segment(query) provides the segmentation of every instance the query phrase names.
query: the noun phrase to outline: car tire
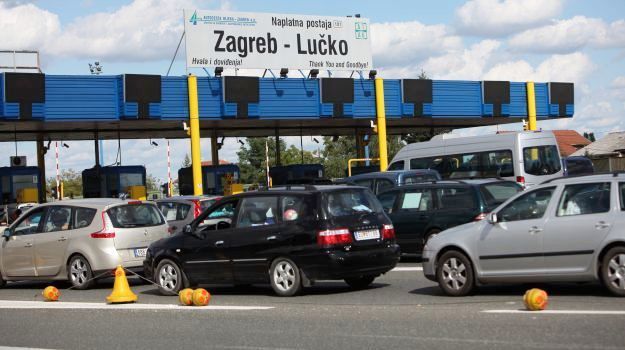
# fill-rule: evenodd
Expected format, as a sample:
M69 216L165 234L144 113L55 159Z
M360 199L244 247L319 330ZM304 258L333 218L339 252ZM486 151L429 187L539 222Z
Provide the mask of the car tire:
M293 296L299 293L302 288L302 281L299 269L293 261L287 258L281 257L273 261L269 270L269 277L271 286L275 293L281 296Z
M465 296L472 292L474 285L474 275L473 268L469 259L463 254L456 250L452 250L443 254L440 258L437 263L436 277L440 287L444 292L446 294L450 296Z
M601 262L601 275L604 286L613 294L617 296L625 297L625 247L614 247L605 254Z
M350 278L346 278L345 281L351 288L356 289L362 289L366 288L375 280L376 276L359 276L361 277Z
M74 255L70 260L67 267L68 275L68 279L73 289L84 290L89 288L95 284L95 280L93 280L93 273L89 263L85 257L81 255Z
M179 291L187 286L187 281L185 275L177 264L171 260L167 259L162 259L155 270L154 280L158 286L159 292L163 295L177 295Z

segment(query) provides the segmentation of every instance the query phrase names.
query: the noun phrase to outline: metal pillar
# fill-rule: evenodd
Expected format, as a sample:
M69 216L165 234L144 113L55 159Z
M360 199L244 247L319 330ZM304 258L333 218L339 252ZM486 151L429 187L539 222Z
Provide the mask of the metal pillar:
M528 118L528 130L532 131L537 130L536 119L536 110L535 95L534 82L530 81L526 82L527 94Z
M100 166L100 142L98 138L98 134L96 131L95 135L94 144L95 162L96 167Z
M276 148L275 152L276 160L276 166L280 166L281 164L280 144L280 142L279 129L277 128L275 129L275 133L276 143L275 141Z
M40 182L40 190L38 194L39 198L38 198L40 203L46 202L46 193L47 189L46 182L45 159L45 155L47 150L44 146L43 136L38 136L36 143L37 147L37 165L39 169L40 173L39 184Z
M211 138L211 156L212 166L219 166L219 158L217 137L217 133L215 132L214 132Z
M386 119L385 114L384 91L384 86L383 79L379 78L375 78L376 102L377 127L379 150L380 167L380 171L386 171L388 166L387 151Z
M194 195L198 196L203 194L202 174L201 163L200 131L199 118L198 96L197 81L197 77L190 74L188 77L189 113L190 121L191 151L193 178L193 183Z
M364 147L365 145L364 139L364 135L359 134L357 129L355 133L356 141L356 152L357 150L356 158L367 158L364 153L365 153Z

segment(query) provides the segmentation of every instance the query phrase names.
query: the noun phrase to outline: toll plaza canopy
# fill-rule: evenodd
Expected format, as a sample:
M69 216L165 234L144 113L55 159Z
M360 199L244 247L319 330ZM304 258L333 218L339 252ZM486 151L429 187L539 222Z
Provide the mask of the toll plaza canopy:
M179 138L188 137L181 125L190 118L187 76L169 76L129 74L110 76L81 76L28 73L1 73L0 79L0 141L35 140L43 135L56 140L79 139ZM353 135L355 130L369 130L371 121L376 115L375 85L373 79L329 78L270 78L227 76L223 77L197 77L201 136L270 136L278 133L282 136L317 135ZM527 86L526 82L425 80L417 79L384 79L384 97L388 133L393 134L407 133L423 128L454 128L519 122L528 115ZM574 108L573 83L534 83L537 118L541 119L573 117Z

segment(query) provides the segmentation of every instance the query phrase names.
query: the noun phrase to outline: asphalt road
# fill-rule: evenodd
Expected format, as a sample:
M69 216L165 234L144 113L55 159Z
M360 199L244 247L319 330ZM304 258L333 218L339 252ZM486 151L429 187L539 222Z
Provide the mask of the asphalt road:
M111 292L112 280L100 282L95 289L84 291L65 290L67 283L55 283L62 293L60 302L54 303L31 303L41 300L40 293L47 283L22 282L9 284L0 291L0 346L64 349L173 349L177 348L254 349L476 349L625 349L625 299L610 296L597 284L578 284L525 286L483 286L475 296L456 298L444 297L435 284L425 279L414 261L400 264L404 271L394 271L376 280L373 286L365 290L352 291L343 282L321 282L306 290L305 294L294 298L275 297L268 285L237 288L226 286L204 286L212 293L211 308L176 307L177 297L160 297L153 286L130 279L133 291L140 297L138 303L127 305L146 309L112 309L104 305L105 297ZM528 287L539 287L549 291L549 311L533 312L518 312L523 308L522 295ZM242 310L236 307L269 307L262 309ZM63 309L48 309L50 304ZM77 308L89 304L88 309Z

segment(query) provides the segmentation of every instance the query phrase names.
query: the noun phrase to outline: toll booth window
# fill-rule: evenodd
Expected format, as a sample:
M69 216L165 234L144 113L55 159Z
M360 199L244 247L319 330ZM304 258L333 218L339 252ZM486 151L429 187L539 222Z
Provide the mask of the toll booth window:
M107 211L109 217L114 227L119 228L125 228L140 227L161 225L165 223L162 216L156 206L147 204L142 204L138 205L124 205L111 208Z
M65 207L58 207L53 206L49 207L47 216L44 224L43 231L48 232L63 231L71 229L71 208Z
M126 190L127 187L132 186L140 186L144 185L143 182L143 175L139 173L124 173L120 174L120 185L122 190Z
M74 227L77 229L89 226L92 222L95 215L97 211L96 209L88 208L75 208L75 214Z

